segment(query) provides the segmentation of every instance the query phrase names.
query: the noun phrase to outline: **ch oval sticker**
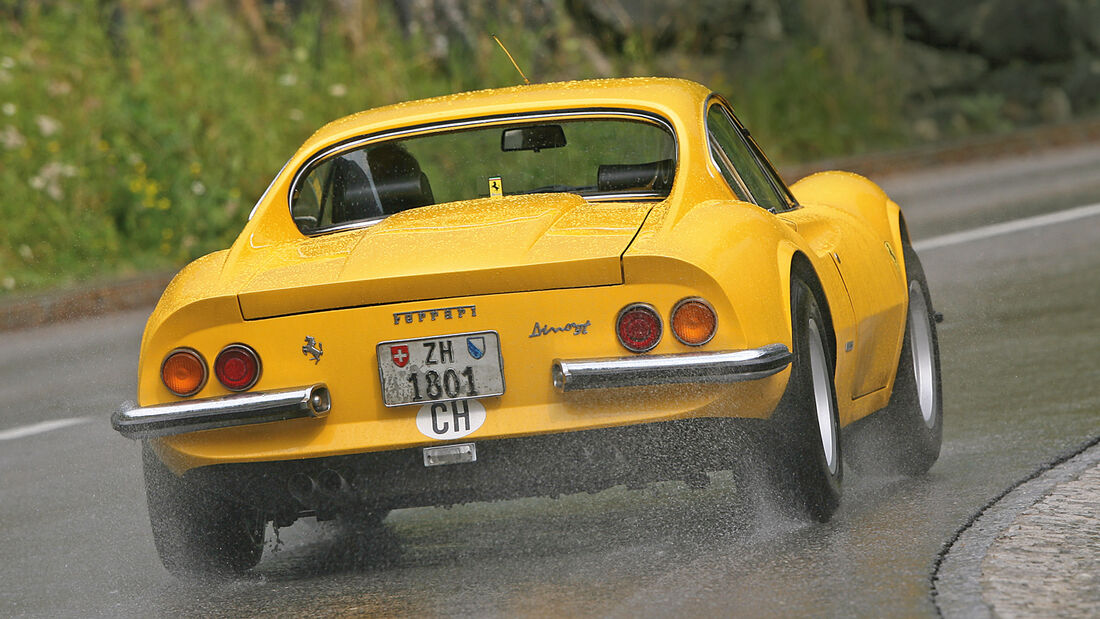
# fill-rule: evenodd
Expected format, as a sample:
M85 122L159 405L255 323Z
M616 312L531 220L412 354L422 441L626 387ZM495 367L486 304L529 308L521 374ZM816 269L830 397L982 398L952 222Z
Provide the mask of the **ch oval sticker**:
M418 430L427 437L440 440L448 440L462 438L478 430L486 420L486 408L476 400L452 400L425 404L419 409L416 420Z

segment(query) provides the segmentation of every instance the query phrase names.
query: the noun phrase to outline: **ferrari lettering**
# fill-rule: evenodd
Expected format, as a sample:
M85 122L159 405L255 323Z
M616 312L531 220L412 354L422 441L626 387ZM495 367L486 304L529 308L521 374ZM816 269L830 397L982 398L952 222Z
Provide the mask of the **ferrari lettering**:
M405 312L393 312L393 325L406 324L411 324L415 322L435 321L441 319L448 320L458 318L464 318L468 313L471 318L477 316L476 305L466 305Z

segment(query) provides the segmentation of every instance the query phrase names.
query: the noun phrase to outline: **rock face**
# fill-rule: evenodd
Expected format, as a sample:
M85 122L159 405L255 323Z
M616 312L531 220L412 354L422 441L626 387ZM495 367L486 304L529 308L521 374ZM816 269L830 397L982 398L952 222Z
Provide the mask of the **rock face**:
M596 57L628 57L641 40L655 54L673 53L691 58L677 66L732 62L749 63L772 56L793 44L817 45L837 51L837 56L859 71L859 57L894 57L894 69L918 115L940 125L966 121L942 118L943 101L961 101L964 107L996 107L998 115L1013 122L1059 121L1100 107L1100 0L519 0L509 5L533 33L543 32L552 20L568 19L576 32L585 33ZM461 43L470 38L468 23L478 23L477 15L494 14L505 5L496 0L390 0L409 31L427 33L429 41ZM922 102L938 100L922 108Z
M1032 0L983 0L968 2L953 0L876 0L870 4L873 14L899 19L905 37L939 48L962 49L977 53L994 64L1023 59L1034 62L1052 62L1068 60L1073 54L1072 38L1068 36L1073 29L1070 6L1084 4L1081 0L1050 0L1039 2Z
M978 57L987 64L987 69L966 82L951 86L959 92L986 93L1004 98L1006 115L1015 120L1059 121L1067 119L1074 111L1096 108L1100 98L1100 0L977 0L966 2L955 0L868 0L869 13L873 27L890 29L908 41L917 42L944 56L962 52Z

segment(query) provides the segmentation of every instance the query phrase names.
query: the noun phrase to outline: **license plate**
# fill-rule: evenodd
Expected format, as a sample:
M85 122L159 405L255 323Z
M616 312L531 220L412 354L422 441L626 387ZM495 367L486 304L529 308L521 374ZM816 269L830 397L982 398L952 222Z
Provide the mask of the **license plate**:
M376 348L384 406L390 407L433 402L498 396L504 394L504 383L498 333L491 331L478 332L382 342Z

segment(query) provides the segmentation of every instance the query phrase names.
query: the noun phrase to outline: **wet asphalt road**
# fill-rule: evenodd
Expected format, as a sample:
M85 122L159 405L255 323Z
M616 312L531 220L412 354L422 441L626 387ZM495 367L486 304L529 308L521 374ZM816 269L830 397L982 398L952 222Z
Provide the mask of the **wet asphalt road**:
M772 512L751 479L719 474L708 488L694 491L679 483L656 484L640 490L617 488L602 493L394 512L379 535L357 536L352 527L303 521L281 532L279 549L271 543L254 575L236 582L198 585L175 581L158 563L149 532L138 446L109 430L109 411L134 395L138 344L146 311L0 335L0 464L0 615L59 616L349 616L369 614L584 615L635 616L685 614L930 616L936 613L930 594L930 572L943 545L992 497L1100 431L1100 216L921 252L936 307L948 317L940 327L945 398L945 442L940 460L926 477L911 480L846 477L845 502L830 524L812 525L788 521ZM883 180L904 209L917 240L1017 217L1100 201L1100 149ZM16 430L38 422L73 418L73 424L28 436Z

